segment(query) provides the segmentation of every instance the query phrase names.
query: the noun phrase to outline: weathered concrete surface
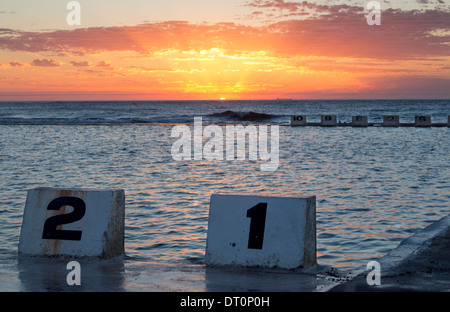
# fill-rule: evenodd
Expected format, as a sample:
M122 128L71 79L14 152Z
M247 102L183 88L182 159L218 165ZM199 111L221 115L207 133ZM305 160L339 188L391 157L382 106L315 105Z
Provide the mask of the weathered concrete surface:
M404 292L409 291L432 292L450 292L450 216L447 216L405 240L395 249L378 261L381 266L381 284L370 286L366 283L367 271L358 275L352 280L332 288L331 291L356 292Z
M124 254L124 229L125 207L125 195L124 190L67 189L40 187L28 191L23 217L18 250L20 254L32 256L93 256L108 259Z
M65 268L70 259L34 257L19 257L16 253L0 254L0 292L69 292L73 291L106 292L236 292L248 292L252 291L269 292L311 292L334 291L359 292L382 291L386 292L399 291L446 292L450 291L450 216L447 216L405 240L396 248L385 256L378 260L381 266L381 286L367 286L366 278L368 271L364 271L359 274L322 267L318 265L304 271L280 270L254 270L223 268L207 268L201 264L171 264L143 261L124 256L106 260L78 259L81 266L81 286L67 286L66 277L70 271Z
M90 259L77 259L81 267L81 285L68 286L66 278L70 271L66 269L67 263L73 259L48 258L40 257L26 257L10 254L0 256L0 292L150 292L248 292L252 291L269 292L313 292L325 290L345 280L345 274L341 274L337 270L316 266L305 271L241 269L225 268L207 268L201 264L168 264L135 260L124 256L106 260Z
M270 268L294 269L299 267L308 268L316 264L316 197L304 198L242 195L228 194L213 194L210 201L211 203L208 221L208 232L206 244L205 264L219 266L223 265L246 266L256 266ZM249 211L253 211L251 223L249 219ZM250 237L252 237L254 245L250 247ZM254 209L259 208L257 215ZM253 224L254 218L259 221ZM252 228L256 229L252 235Z

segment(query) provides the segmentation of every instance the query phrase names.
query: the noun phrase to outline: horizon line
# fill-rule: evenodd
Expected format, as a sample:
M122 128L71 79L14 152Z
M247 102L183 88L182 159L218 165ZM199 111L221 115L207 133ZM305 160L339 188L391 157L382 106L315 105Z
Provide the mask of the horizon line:
M113 100L103 99L101 100L97 99L75 100L65 99L57 100L53 99L45 100L8 100L0 99L0 102L199 102L197 101L206 102L227 102L250 101L450 101L450 98L304 98L300 99L290 98L270 98L252 99L248 99L242 98L244 99L149 99L145 100L139 99L123 99Z

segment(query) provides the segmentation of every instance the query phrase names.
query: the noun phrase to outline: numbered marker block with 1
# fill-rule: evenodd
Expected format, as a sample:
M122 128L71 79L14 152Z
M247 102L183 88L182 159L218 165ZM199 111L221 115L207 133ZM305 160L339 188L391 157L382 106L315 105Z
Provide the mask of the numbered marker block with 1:
M215 194L211 196L208 226L205 261L208 266L224 266L222 265L273 267L289 269L303 267L310 267L316 263L316 226L315 197L303 198L294 198L259 196L241 195L221 195Z
M36 188L28 191L19 241L19 253L23 255L42 256L98 257L107 259L124 254L124 217L125 195L123 190L60 189L52 188Z

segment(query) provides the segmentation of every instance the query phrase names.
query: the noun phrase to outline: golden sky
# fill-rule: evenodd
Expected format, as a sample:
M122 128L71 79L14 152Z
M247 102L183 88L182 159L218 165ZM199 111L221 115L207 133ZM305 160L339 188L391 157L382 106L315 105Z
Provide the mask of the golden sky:
M65 7L69 1L53 0L34 1L4 0L0 4L0 100L129 100L260 99L285 98L304 99L321 98L450 98L450 6L448 0L429 0L379 1L381 8L381 25L368 26L366 16L370 11L366 6L369 1L332 1L236 0L147 1L141 0L115 1L109 0L79 1L81 25L69 25L66 20L71 11Z

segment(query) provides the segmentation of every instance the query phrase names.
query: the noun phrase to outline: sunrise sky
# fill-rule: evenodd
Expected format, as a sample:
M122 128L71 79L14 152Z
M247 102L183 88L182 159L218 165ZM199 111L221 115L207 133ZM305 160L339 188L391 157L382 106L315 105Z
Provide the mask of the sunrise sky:
M450 98L450 0L413 0L381 1L381 25L369 26L366 21L368 1L341 1L337 0L303 1L263 0L130 0L126 1L106 0L79 0L81 25L67 25L66 18L71 11L66 8L67 0L1 0L0 5L0 100L167 100L266 99L281 98L304 99L363 98Z

